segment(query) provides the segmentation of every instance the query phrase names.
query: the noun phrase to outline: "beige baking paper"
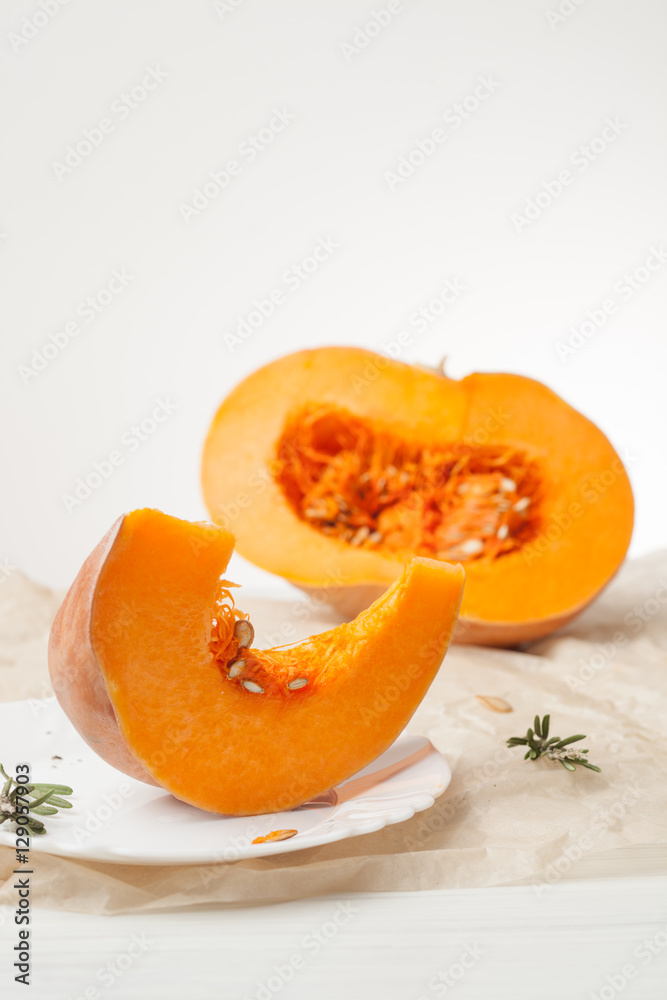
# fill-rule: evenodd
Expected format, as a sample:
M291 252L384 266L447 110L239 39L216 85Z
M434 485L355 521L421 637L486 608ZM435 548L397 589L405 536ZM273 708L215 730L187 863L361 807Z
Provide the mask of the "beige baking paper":
M450 787L431 809L379 832L316 848L255 860L205 866L141 867L71 861L34 852L33 903L47 907L105 914L216 903L279 901L329 892L408 890L533 882L537 893L546 892L562 878L600 873L667 872L667 552L627 563L602 597L563 632L518 651L455 647L450 650L439 675L409 727L411 732L427 736L449 761L454 777ZM0 701L45 696L49 691L46 657L47 632L60 597L14 573L0 585ZM586 732L591 761L603 767L601 775L581 768L574 774L549 761L523 762L521 750L505 748L506 738L524 733L536 713L551 713L554 736ZM293 603L245 602L258 628L258 646L273 626L290 619L295 604L309 608L304 634L331 627L331 619L296 592ZM11 904L14 849L0 847L0 903ZM500 696L514 711L502 715L487 708L476 696Z

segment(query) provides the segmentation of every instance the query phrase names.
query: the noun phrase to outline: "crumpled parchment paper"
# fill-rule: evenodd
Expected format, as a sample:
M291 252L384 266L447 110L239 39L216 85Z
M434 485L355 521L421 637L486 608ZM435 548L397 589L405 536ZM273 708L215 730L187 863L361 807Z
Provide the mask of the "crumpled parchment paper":
M95 913L111 913L190 906L198 904L275 901L330 892L398 890L487 886L530 881L542 893L561 879L586 874L667 872L667 553L657 553L626 564L604 594L586 612L558 634L516 651L454 646L408 729L428 737L449 761L454 775L450 787L431 809L377 833L284 855L205 866L143 867L74 861L34 854L33 902L42 906ZM16 572L0 585L0 701L42 697L50 693L46 660L47 632L61 596L32 583ZM586 732L591 761L602 767L601 775L581 768L571 774L555 762L524 762L521 749L507 749L506 737L524 734L535 714L551 713L553 736ZM258 643L286 621L300 621L303 636L331 627L331 614L296 592L294 602L243 601L258 627ZM0 847L0 903L11 903L14 850ZM486 708L475 695L495 695L507 700L514 711L502 715ZM294 618L294 605L308 609Z

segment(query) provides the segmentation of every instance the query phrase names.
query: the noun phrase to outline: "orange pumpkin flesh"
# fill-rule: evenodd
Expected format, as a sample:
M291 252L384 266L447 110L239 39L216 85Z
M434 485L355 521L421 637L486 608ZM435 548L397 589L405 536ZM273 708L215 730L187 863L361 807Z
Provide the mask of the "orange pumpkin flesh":
M132 776L162 786L180 799L211 812L240 815L272 812L293 807L344 780L381 754L403 729L424 696L447 649L461 597L464 570L426 559L412 560L389 590L356 620L289 648L262 650L244 646L249 630L222 577L233 548L233 536L220 528L178 520L153 510L138 510L120 519L85 563L56 617L49 642L49 667L56 696L81 735L102 758Z
M455 641L508 645L546 635L579 613L612 577L628 549L633 523L633 498L621 460L600 430L538 381L510 374L473 374L459 381L355 348L322 348L286 356L252 374L231 392L213 419L203 452L202 481L207 506L215 523L233 527L241 555L306 589L326 588L331 602L347 617L356 615L401 573L405 561L415 554L465 564L467 580Z

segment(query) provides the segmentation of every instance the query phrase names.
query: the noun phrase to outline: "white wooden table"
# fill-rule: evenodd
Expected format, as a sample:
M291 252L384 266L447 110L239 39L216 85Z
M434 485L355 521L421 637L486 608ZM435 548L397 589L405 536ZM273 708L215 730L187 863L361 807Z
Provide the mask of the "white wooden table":
M489 889L332 896L273 905L98 917L36 910L33 925L34 963L30 993L10 982L0 995L62 1000L116 997L125 1000L266 1000L277 996L291 1000L354 1000L379 997L383 1000L434 1000L438 997L504 1000L609 1000L622 993L627 1000L663 1000L667 995L667 874L567 880L538 894L531 885ZM2 929L2 979L7 984L8 955L13 929L6 922Z

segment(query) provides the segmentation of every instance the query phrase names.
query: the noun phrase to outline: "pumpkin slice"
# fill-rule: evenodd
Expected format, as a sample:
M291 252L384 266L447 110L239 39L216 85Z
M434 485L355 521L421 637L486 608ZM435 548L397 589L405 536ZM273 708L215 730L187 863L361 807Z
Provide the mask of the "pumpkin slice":
M465 565L466 589L454 641L509 645L548 634L578 614L612 577L625 556L633 528L633 497L621 460L601 430L539 382L512 374L473 374L459 381L356 348L332 347L300 352L275 361L249 376L225 398L211 425L204 448L202 474L204 497L213 521L234 529L238 551L246 558L306 589L325 589L330 600L346 618L355 616L401 574L406 560L416 555Z
M253 626L234 604L228 584L222 578L234 546L230 532L204 523L189 523L146 508L120 518L85 563L54 620L49 643L49 667L57 699L83 738L104 760L135 778L164 787L178 798L211 812L238 815L264 813L290 808L330 788L370 763L394 741L422 700L446 652L461 600L464 570L426 559L413 559L389 590L356 620L289 648L263 650L252 648Z

